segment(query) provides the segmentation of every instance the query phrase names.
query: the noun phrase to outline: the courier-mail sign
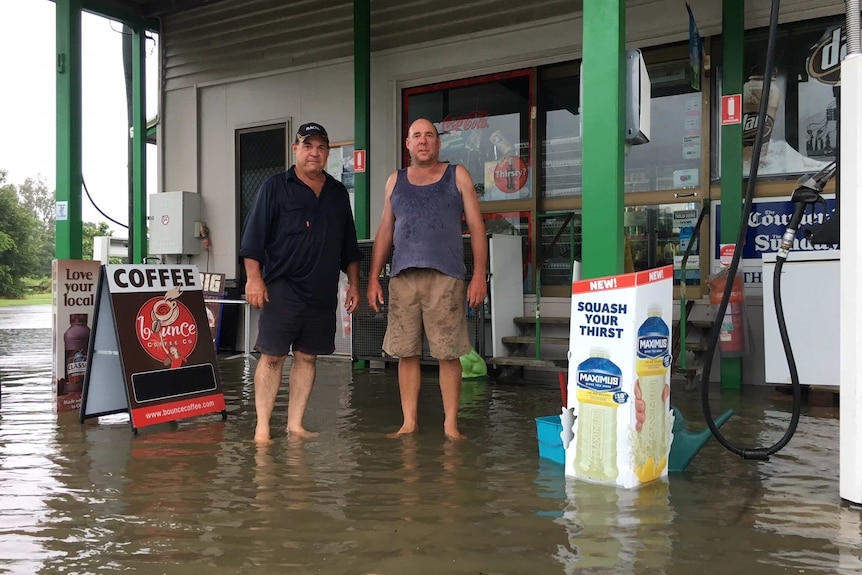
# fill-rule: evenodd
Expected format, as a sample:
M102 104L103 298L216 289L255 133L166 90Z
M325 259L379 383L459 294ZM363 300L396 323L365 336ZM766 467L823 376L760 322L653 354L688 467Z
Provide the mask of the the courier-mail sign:
M795 208L792 201L770 199L766 201L754 201L748 220L748 226L742 255L743 259L761 259L763 253L777 252L784 232ZM828 198L825 207L822 203L815 206L813 213L811 206L807 209L792 249L801 251L837 249L838 245L814 245L805 238L801 230L818 226L835 213L835 198ZM721 229L721 204L716 209L716 229ZM719 241L714 242L714 258L719 258Z

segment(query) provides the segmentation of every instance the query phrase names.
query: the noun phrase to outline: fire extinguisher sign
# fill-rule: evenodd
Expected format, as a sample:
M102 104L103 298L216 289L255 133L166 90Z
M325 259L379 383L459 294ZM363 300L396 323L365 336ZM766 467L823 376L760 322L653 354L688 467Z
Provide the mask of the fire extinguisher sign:
M354 173L362 173L366 172L366 150L354 150Z
M742 120L741 94L733 94L731 95L724 95L721 99L721 125L729 125L740 124Z

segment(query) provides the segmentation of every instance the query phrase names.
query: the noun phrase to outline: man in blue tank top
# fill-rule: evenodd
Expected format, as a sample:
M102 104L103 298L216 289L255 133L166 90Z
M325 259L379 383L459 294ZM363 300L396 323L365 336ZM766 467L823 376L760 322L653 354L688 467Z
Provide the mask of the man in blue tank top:
M439 161L441 143L436 127L427 119L418 119L410 127L406 142L412 165L391 174L386 184L384 209L373 247L367 298L370 306L377 312L384 302L382 289L378 279L394 242L392 266L390 271L388 324L382 350L399 360L399 384L404 423L396 435L413 433L418 429L417 412L421 378L420 363L424 334L428 340L431 354L439 363L439 377L444 410L444 432L450 439L464 439L457 425L462 369L459 358L471 350L467 328L466 304L473 308L482 304L487 294L486 278L488 255L486 232L472 178L463 166ZM462 214L465 218L470 233L474 264L472 279L467 286L461 230Z

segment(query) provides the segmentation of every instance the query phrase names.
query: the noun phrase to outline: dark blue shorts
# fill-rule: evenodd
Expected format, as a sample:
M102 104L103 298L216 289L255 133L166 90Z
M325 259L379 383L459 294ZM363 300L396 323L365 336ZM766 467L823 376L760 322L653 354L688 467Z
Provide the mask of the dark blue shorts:
M267 285L269 301L265 303L259 317L258 334L255 349L264 354L274 356L286 356L291 349L313 355L327 355L335 352L336 308L324 308L310 305L299 298L286 279L277 279Z

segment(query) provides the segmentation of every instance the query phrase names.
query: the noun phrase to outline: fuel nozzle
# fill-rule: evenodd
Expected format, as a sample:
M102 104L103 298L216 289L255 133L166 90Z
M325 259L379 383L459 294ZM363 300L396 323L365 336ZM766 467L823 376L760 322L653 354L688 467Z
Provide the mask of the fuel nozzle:
M820 194L828 182L835 174L837 167L837 162L832 162L814 175L803 175L797 182L798 186L792 194L791 201L795 204L795 208L787 227L784 233L778 250L777 257L786 260L791 249L804 214L807 207L823 200Z

